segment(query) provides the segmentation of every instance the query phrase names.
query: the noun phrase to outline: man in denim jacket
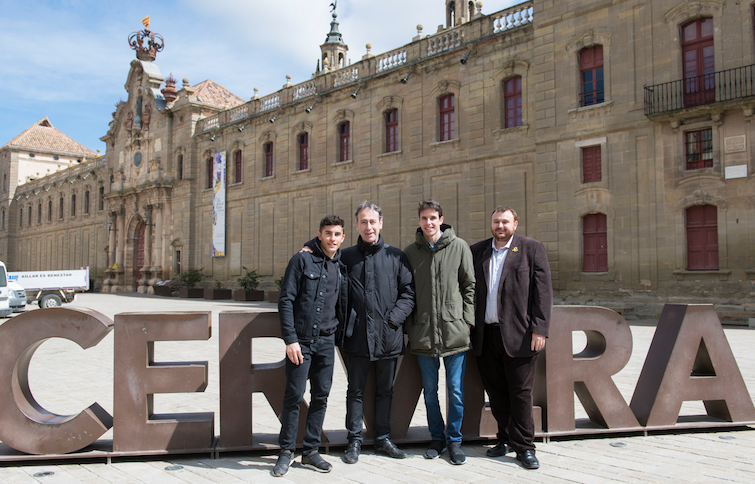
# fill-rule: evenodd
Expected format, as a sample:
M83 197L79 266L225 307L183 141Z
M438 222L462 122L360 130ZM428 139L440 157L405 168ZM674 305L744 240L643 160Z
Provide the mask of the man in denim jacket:
M348 277L345 266L341 261L340 247L345 238L343 219L337 216L328 216L322 219L317 237L308 243L313 252L299 252L291 258L283 278L278 306L282 337L286 345L286 387L281 418L282 427L279 437L280 453L272 474L277 477L285 476L293 459L299 419L299 406L302 401L308 378L311 386L311 398L303 443L302 465L310 467L319 472L329 472L333 467L321 457L318 451L327 402L332 383L335 351L335 332L343 329L344 315L348 306Z

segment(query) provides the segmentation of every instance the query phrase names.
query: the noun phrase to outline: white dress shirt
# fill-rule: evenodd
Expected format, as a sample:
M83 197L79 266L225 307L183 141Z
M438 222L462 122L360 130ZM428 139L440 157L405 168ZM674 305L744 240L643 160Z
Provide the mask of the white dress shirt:
M498 309L498 287L500 280L504 263L509 249L513 239L513 235L509 239L505 246L500 249L496 249L495 239L492 240L492 251L489 268L489 273L487 299L486 303L485 320L485 324L496 324L499 322Z

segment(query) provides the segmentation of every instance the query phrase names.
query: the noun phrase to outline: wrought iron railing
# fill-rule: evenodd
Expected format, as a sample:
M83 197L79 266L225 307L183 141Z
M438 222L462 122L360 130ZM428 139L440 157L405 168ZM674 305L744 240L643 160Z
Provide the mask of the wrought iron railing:
M741 67L650 86L644 86L644 97L645 115L649 116L703 105L755 96L755 65Z

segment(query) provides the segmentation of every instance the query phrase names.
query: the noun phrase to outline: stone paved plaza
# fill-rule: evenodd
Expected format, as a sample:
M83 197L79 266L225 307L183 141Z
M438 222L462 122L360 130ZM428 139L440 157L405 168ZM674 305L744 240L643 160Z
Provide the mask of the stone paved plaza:
M555 440L537 443L541 469L534 471L523 470L511 456L495 459L486 458L485 452L491 443L477 442L464 445L468 458L465 466L452 466L445 453L442 459L429 461L422 457L424 446L403 447L413 456L400 462L376 455L368 445L357 465L346 465L340 459L343 448L331 448L326 457L335 466L330 474L319 474L295 464L284 478L276 479L268 474L275 460L275 451L238 454L221 454L219 459L211 459L209 455L171 456L87 463L59 461L19 465L7 463L0 466L0 483L178 483L296 482L311 484L319 482L401 483L488 482L550 483L657 482L685 483L712 482L755 482L755 428L743 430L652 435L610 436L587 439ZM213 411L218 419L219 409L217 324L219 312L225 310L276 310L273 304L174 299L135 295L81 294L71 306L92 308L112 317L117 313L135 311L212 311L213 331L210 341L156 343L156 361L206 360L210 362L208 388L203 394L155 395L155 412ZM45 408L57 413L76 413L96 400L111 413L113 408L113 333L86 352L73 343L61 340L51 340L41 345L32 362L30 378L33 394ZM625 399L629 403L655 328L652 321L631 321L634 348L630 363L614 378ZM726 327L725 332L751 395L755 397L755 329L743 327ZM324 429L343 429L346 383L343 371L338 362ZM254 395L255 433L277 434L280 424L263 396ZM279 361L284 355L282 340L255 342L255 363ZM699 414L704 412L701 401L683 405L682 414ZM425 426L424 404L420 401L411 425ZM584 417L585 413L576 401L577 417ZM584 343L576 335L575 348ZM102 438L112 439L112 430Z

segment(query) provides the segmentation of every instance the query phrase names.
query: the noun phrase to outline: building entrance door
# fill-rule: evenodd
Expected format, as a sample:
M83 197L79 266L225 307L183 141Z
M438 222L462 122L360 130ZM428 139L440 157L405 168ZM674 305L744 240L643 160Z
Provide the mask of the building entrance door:
M145 232L146 224L142 223L139 228L137 232L136 257L136 263L134 269L134 274L135 280L134 287L138 288L139 281L140 277L140 270L144 265L145 258L144 254L145 244Z

